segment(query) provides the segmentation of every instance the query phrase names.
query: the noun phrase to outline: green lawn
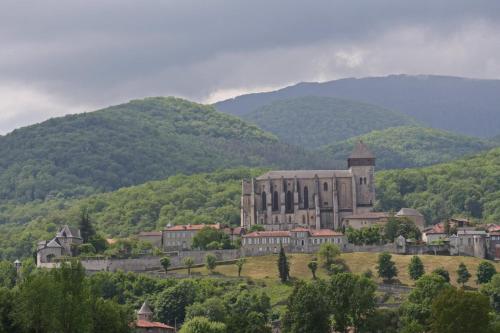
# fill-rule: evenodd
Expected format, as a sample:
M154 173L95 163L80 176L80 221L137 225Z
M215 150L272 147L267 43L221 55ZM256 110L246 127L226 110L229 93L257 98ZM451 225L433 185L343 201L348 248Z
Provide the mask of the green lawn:
M270 297L273 308L277 311L284 311L286 299L293 289L293 281L283 285L279 280L277 266L278 255L270 255L259 257L248 257L242 271L242 278L250 279ZM457 276L456 271L460 262L464 262L472 276L467 286L476 288L476 269L481 259L470 257L446 256L420 255L421 260L424 264L426 272L430 272L436 268L442 266L450 273L451 284L457 285L456 280ZM361 274L369 269L373 272L374 278L378 283L382 281L376 277L378 253L357 253L343 253L340 258L345 261L351 272ZM312 275L307 265L315 255L307 254L289 254L290 264L290 274L293 279L311 279ZM392 255L399 272L397 279L403 284L410 286L414 285L408 274L408 265L411 259L411 255ZM215 270L215 274L220 277L237 278L237 268L235 264L219 265ZM197 276L207 276L208 272L204 267L192 268L193 273ZM324 268L318 268L317 276L324 278L328 276ZM187 274L187 270L175 270L181 274ZM500 273L500 264L495 263L496 268Z

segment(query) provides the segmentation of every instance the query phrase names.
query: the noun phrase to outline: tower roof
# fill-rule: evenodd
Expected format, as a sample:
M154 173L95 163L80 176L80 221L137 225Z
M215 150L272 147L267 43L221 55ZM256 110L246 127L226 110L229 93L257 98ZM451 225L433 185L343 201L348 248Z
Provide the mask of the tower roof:
M153 314L153 313L151 309L147 303L147 301L145 301L138 312L137 313L141 315L148 315Z
M367 159L365 158L372 159L376 157L374 155L363 142L361 139L356 145L354 149L349 157L349 159Z

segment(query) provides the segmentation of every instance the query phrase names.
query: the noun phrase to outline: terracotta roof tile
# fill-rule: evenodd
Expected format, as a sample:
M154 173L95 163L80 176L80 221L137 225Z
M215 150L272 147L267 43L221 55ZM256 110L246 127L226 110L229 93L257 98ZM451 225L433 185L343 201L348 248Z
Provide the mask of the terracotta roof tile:
M141 328L161 328L165 329L174 330L174 328L168 325L162 323L156 322L152 322L144 320L137 320L135 324L136 327Z
M290 232L288 231L256 231L249 234L242 236L245 238L268 237L290 237Z
M220 229L221 228L220 224L197 224L193 225L189 224L190 225L178 225L166 228L165 231L194 231L203 229L204 227L208 227L216 229Z

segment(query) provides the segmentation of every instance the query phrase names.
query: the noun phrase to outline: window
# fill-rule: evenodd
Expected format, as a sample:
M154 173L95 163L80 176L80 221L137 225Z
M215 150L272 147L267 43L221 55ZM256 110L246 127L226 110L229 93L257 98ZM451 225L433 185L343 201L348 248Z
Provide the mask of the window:
M302 224L305 224L306 223L306 219L304 215L302 215Z
M273 196L272 204L272 208L275 212L276 211L279 209L279 205L278 198L279 200L278 192L276 191L274 191Z
M304 209L308 209L309 207L309 203L308 188L309 187L305 186L303 191L304 195L303 204L304 202Z
M293 212L293 197L291 191L288 191L286 194L285 203L286 211L289 212Z
M266 192L262 192L261 196L261 200L262 210L266 210L267 206L267 201Z
M278 224L278 218L279 217L275 216L275 223Z
M363 178L361 177L359 178L360 184L361 186L363 183Z
M364 181L365 186L367 183L367 179L365 176L363 179Z
M328 191L328 184L329 183L325 182L324 181L323 188L324 191Z

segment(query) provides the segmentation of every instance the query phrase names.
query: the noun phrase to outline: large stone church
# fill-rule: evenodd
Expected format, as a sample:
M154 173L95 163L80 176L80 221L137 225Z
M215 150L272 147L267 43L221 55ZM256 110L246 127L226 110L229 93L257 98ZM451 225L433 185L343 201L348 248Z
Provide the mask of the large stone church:
M348 170L304 170L270 171L256 178L242 181L241 214L241 226L247 228L257 224L262 225L267 230L290 230L297 227L302 227L316 229L341 229L343 220L347 217L371 213L375 199L374 174L375 157L361 140L355 147L348 159Z

